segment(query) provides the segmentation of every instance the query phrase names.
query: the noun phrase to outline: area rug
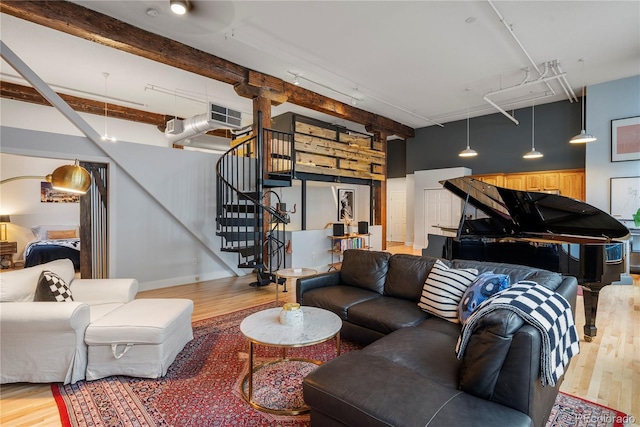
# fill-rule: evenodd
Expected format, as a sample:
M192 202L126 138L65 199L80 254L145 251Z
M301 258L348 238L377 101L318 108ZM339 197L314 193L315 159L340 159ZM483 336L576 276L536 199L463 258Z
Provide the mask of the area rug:
M250 314L268 308L277 307L275 302L200 321L193 322L194 338L177 357L163 379L144 379L116 376L94 381L80 381L72 385L52 384L52 391L58 406L63 426L89 427L206 426L309 426L309 415L287 416L273 415L253 408L241 397L240 384L248 369L248 343L239 330L240 321ZM279 367L274 364L254 377L254 400L270 401L270 405L296 407L302 404L301 378L317 366L312 364L290 365ZM624 426L614 421L625 421L625 414L569 395L559 394L547 426ZM290 349L287 355L294 358L328 361L336 356L335 341L331 340L314 346ZM256 361L262 363L276 361L281 353L278 348L257 346ZM343 340L341 351L343 354L358 348L355 344ZM274 393L274 386L285 393Z
M289 416L273 415L253 408L241 397L240 384L248 369L248 343L239 330L240 322L251 313L281 305L274 302L193 323L194 338L176 358L164 378L148 379L114 376L94 381L80 381L72 385L52 384L52 390L59 409L63 426L119 426L123 427L166 426L309 426L309 415ZM310 364L299 366L294 363L281 371L279 377L267 368L254 377L254 400L264 402L271 399L271 406L300 407L302 400L301 378L318 365ZM335 339L314 346L288 349L287 357L327 361L336 357ZM263 363L277 360L281 354L280 348L256 346L255 363ZM343 340L341 347L342 355L359 347L354 344ZM272 383L285 392L280 394L279 401L274 401Z
M634 417L628 415L624 413L602 405L560 392L555 402L546 427L574 427L619 427L626 426L635 422Z

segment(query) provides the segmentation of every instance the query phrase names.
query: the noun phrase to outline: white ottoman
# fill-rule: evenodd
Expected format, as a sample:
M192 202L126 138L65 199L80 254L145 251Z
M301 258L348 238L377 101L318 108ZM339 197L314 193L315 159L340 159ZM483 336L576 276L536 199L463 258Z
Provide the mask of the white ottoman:
M135 377L154 378L164 376L177 355L193 337L191 318L193 310L193 301L186 299L138 299L129 302L92 323L86 328L85 341L88 347L88 362L86 372L86 380L94 380L113 375L123 375Z

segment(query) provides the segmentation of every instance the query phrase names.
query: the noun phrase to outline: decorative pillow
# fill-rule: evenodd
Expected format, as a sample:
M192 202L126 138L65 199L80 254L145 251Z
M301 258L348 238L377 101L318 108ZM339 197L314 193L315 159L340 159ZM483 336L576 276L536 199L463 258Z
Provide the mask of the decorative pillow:
M71 230L53 230L47 231L47 239L51 240L62 239L67 239L78 238L77 233L75 229Z
M423 310L440 317L453 323L459 323L458 312L458 305L464 293L468 287L476 278L478 274L478 269L451 269L439 260L437 260L426 279L418 305Z
M76 230L76 233L78 233L79 227L78 225L66 224L68 225L38 225L31 228L33 234L36 240L48 240L47 232L53 230Z
M464 293L458 307L458 314L460 322L464 324L473 311L485 300L496 293L506 289L510 286L510 276L503 274L495 274L492 272L486 272L479 275L471 285L467 289Z
M64 302L68 302L73 301L73 299L70 288L66 282L58 275L48 270L43 270L38 281L35 294L34 301L39 302L43 301Z

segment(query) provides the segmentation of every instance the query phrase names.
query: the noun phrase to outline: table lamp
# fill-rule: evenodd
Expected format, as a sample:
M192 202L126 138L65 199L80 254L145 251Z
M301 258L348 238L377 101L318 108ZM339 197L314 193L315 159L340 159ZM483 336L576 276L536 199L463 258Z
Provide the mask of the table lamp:
M6 241L8 240L7 231L7 226L6 224L11 222L10 220L10 216L8 215L0 215L0 241Z

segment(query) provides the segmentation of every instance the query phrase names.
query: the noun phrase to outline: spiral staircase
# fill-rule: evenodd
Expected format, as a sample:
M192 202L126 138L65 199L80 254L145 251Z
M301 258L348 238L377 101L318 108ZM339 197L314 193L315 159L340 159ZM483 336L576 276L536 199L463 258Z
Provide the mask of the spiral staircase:
M262 127L260 114L256 134L249 133L232 140L232 147L221 156L216 166L216 235L221 236L221 251L238 253L238 268L254 270L257 280L252 285L263 286L276 282L275 271L285 267L285 231L289 218L286 208L272 188L291 187L294 170L294 147L292 134Z

